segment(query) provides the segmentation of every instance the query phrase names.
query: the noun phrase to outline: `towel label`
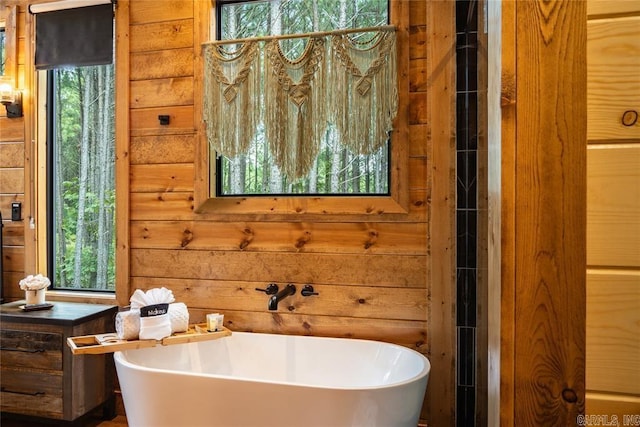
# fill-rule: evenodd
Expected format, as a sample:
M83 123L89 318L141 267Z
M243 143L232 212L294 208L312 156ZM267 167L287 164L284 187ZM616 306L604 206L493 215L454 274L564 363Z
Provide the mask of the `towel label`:
M168 303L161 303L163 304L158 304L146 306L140 308L140 317L151 317L164 315L168 313L168 309L169 305Z

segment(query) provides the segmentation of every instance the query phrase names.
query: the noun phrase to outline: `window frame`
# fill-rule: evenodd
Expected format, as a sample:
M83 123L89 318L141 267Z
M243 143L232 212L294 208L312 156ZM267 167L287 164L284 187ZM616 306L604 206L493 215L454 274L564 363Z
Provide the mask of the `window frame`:
M389 10L389 23L397 27L398 79L398 110L391 138L390 150L389 195L360 196L356 195L296 195L222 196L218 197L215 193L216 174L215 163L215 153L211 154L206 139L206 134L202 117L203 58L201 52L201 43L208 41L211 37L209 31L215 18L215 7L208 2L198 2L194 27L197 28L195 52L194 113L197 125L196 133L197 143L196 147L194 197L195 213L207 218L222 219L237 215L250 215L263 220L290 220L292 215L304 215L306 219L331 217L336 220L342 218L355 219L359 217L363 219L374 216L392 220L396 217L406 217L409 210L408 156L409 140L408 124L409 66L409 4L405 1L390 1Z
M342 192L302 193L289 193L285 192L275 193L265 193L223 194L222 189L226 175L223 176L223 164L225 156L212 152L209 154L212 156L211 163L212 170L221 171L220 175L214 174L215 180L211 180L211 194L217 197L321 197L352 197L365 196L382 197L390 195L390 184L391 156L390 157L392 141L390 136L387 140L385 149L387 153L386 174L386 191L377 193L363 191L355 193ZM215 39L221 40L222 22L221 9L225 6L252 3L256 0L225 0L216 2L215 11L215 18L216 32ZM387 4L387 20L386 24L389 24L390 16L390 0L386 0Z
M55 171L52 162L54 155L55 143L55 128L51 125L53 117L56 113L54 106L54 75L55 69L44 70L37 72L43 74L44 86L38 96L45 99L44 115L44 123L39 124L44 127L46 147L45 161L46 165L44 177L46 191L46 236L45 240L46 254L46 271L49 272L48 276L51 281L51 290L59 291L115 294L116 288L115 278L113 284L115 288L111 289L77 288L61 287L56 286L54 279L55 259L54 255L55 247L53 236L54 230L54 223L53 194L54 188L53 184ZM115 113L114 115L114 131L116 124ZM113 62L113 70L115 74L116 66ZM116 236L115 223L113 233Z
M121 242L128 242L129 180L129 162L128 158L129 144L129 46L128 42L129 20L129 3L125 2L114 8L114 28L115 140L115 210L116 222L115 231L116 237L115 260L116 265L115 278L115 290L99 290L56 288L48 291L48 299L62 301L78 301L91 303L124 305L128 304L129 262L129 246ZM25 226L25 251L28 256L25 260L25 273L49 275L47 260L48 255L47 232L47 196L46 89L46 71L36 71L34 62L35 50L34 43L27 43L25 47L25 57L31 59L25 63L23 87L34 88L25 94L25 153L30 153L25 159L25 178L34 185L25 187L24 210L28 222ZM35 17L30 13L26 13L25 20L26 32L32 41L35 36Z
M5 6L1 12L0 10L0 26L5 34L4 57L0 59L0 61L4 59L4 69L2 73L0 73L0 77L12 84L13 87L16 87L17 79L17 38L16 29L17 7L18 6L13 5L9 6Z

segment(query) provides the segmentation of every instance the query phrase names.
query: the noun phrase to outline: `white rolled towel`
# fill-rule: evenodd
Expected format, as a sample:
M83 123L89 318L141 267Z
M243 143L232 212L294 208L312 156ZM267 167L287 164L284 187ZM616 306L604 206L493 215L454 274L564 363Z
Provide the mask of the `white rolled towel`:
M151 339L160 340L171 335L171 326L168 311L168 303L163 303L141 307L140 328L139 339L144 340Z
M116 332L119 339L128 340L134 340L139 338L140 330L140 309L131 309L131 310L119 312L116 316ZM189 320L189 313L187 307L183 302L169 304L169 309L168 313L171 326L171 333L184 332L188 330Z
M140 324L140 313L139 309L130 309L132 310L122 311L117 313L115 321L115 327L118 339L127 340L135 340L139 338Z
M140 309L140 326L139 339L152 339L159 340L171 335L171 325L168 313L168 308L169 304L175 301L172 291L163 287L161 288L154 288L144 292L139 289L135 291L130 299L132 309Z
M139 289L135 290L130 299L131 307L133 309L138 309L142 307L152 305L164 303L171 303L175 301L172 291L163 287L161 288L156 288L150 289L145 292Z
M187 332L189 325L189 313L187 307L184 303L178 302L180 303L173 303L169 305L169 316L171 324L171 329L172 333L181 332Z

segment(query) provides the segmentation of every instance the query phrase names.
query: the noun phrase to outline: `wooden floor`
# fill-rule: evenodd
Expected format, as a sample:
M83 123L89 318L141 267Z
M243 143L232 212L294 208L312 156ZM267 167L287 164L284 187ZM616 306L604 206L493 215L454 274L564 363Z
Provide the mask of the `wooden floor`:
M0 419L0 425L3 427L41 427L64 426L68 425L76 427L128 427L127 421L125 416L116 416L114 419L106 421L98 418L93 418L83 419L82 421L75 423L62 424L61 422L53 420L49 421L36 422L32 420L19 419L3 415Z

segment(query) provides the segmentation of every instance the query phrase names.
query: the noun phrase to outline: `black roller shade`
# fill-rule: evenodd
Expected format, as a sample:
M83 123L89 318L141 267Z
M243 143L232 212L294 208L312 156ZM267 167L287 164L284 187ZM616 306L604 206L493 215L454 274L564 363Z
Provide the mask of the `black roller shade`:
M43 70L69 66L101 65L112 63L113 59L113 33L114 29L113 14L113 6L109 4L92 6L40 13L36 14L36 36L35 65L37 70Z

